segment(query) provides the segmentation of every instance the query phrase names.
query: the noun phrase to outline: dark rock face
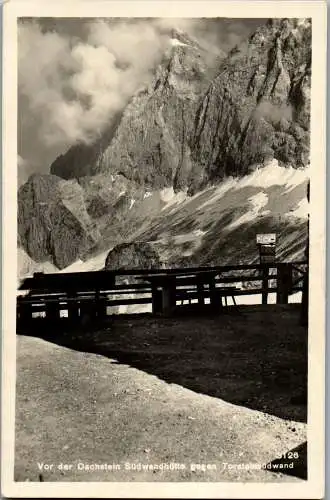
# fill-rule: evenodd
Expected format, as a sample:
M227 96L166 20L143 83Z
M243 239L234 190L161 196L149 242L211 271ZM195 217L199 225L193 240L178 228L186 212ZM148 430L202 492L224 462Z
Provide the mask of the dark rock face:
M110 251L106 259L105 266L105 270L132 269L158 269L162 267L162 264L156 251L152 248L150 244L143 242L133 242L131 243L125 243L118 245Z
M59 156L53 163L50 168L50 173L65 179L79 178L97 174L97 165L99 156L104 150L107 147L113 136L114 132L120 121L122 113L118 113L112 120L111 124L108 128L96 142L91 145L87 144L78 144L71 147L66 153Z
M50 261L60 269L65 267L77 259L82 251L90 247L99 236L92 224L84 206L82 190L76 181L66 182L57 177L49 175L33 175L20 189L18 193L18 233L21 244L30 257L37 262Z

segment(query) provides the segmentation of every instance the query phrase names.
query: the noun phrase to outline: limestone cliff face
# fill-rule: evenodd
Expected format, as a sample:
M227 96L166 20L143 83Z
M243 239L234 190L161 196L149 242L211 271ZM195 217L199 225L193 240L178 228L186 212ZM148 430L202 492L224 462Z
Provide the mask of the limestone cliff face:
M107 174L120 173L128 179L155 189L173 185L175 191L186 188L192 193L229 175L245 175L254 164L259 164L274 158L284 164L290 164L295 167L304 167L309 161L310 80L311 76L311 23L307 20L271 20L260 28L245 42L231 51L227 58L218 61L217 74L212 80L216 58L211 59L205 50L179 33L172 40L172 46L157 70L152 84L135 95L122 113L97 143L91 146L76 146L55 161L51 168L51 173L67 178L100 173Z
M191 164L191 153L189 145L189 139L193 133L194 125L194 119L200 96L205 89L209 81L209 74L202 55L202 51L195 47L178 42L172 51L170 59L166 64L159 67L153 84L150 88L135 97L126 109L123 117L114 137L109 146L99 158L97 168L104 172L111 170L121 171L124 175L140 183L155 188L161 188L172 185L178 190L186 186L190 174Z
M70 149L67 154L58 158L51 167L51 172L64 178L77 177L102 173L119 173L141 185L156 188L174 185L177 190L186 185L192 163L189 142L194 130L194 121L200 98L206 90L214 74L219 56L212 56L194 41L180 33L174 33L170 45L162 63L156 70L152 84L140 90L132 99L118 119L97 143L91 146L77 146Z
M33 175L18 191L18 245L37 263L49 262L61 269L66 267L80 258L86 258L90 252L118 244L128 239L133 228L144 220L143 213L135 214L135 204L139 204L143 199L144 191L135 183L128 180L121 175L114 175L110 177L101 174L91 177L86 177L75 180L65 180L53 175Z
M44 175L33 175L20 189L18 193L18 234L21 245L28 255L37 262L49 261L59 268L65 267L77 259L78 255L93 244L100 236L87 213L83 200L83 191L76 181L66 182L56 176Z
M232 50L221 66L219 73L210 86L200 105L196 118L196 125L192 142L192 148L196 174L200 176L200 183L205 184L215 181L229 175L245 175L253 166L274 158L283 164L289 164L295 167L305 167L309 160L310 83L311 75L311 23L307 20L271 20L257 31L247 42Z

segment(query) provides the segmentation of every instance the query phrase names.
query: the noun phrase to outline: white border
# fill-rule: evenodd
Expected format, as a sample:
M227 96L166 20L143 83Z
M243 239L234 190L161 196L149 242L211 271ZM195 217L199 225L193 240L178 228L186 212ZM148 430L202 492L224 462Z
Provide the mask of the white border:
M66 4L60 0L55 3L12 0L5 5L3 11L3 182L2 188L3 218L3 263L2 324L3 338L2 403L2 494L8 497L43 498L93 497L104 498L118 497L155 498L319 498L324 497L324 407L325 369L324 365L325 347L325 171L326 73L326 2L321 0L301 1L223 1L152 1L126 0L101 2L72 0ZM274 17L312 17L312 103L311 126L311 203L310 226L310 313L309 344L308 481L299 483L159 483L97 483L91 482L69 483L14 483L13 478L16 357L16 251L17 217L16 195L17 189L17 173L15 168L17 163L17 17L38 17L222 17L261 18Z

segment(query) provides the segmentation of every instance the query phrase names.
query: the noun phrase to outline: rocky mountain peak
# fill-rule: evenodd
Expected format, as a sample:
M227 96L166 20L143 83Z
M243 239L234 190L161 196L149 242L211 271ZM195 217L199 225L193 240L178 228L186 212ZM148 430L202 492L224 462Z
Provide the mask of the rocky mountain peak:
M186 146L192 129L198 100L209 84L214 74L215 56L211 56L187 35L173 30L170 46L164 55L163 61L156 69L152 83L135 94L118 119L117 123L112 123L109 129L99 141L91 146L77 145L70 149L67 154L58 158L51 167L51 173L67 178L102 173L114 174L119 172L129 179L146 186L163 187L174 183L179 165L186 162L186 157L190 155Z
M224 58L219 50L210 51L184 32L172 30L162 62L155 68L152 82L135 93L125 108L118 113L98 140L90 145L81 144L71 147L67 153L58 157L51 167L51 176L32 176L19 192L19 237L24 250L37 261L50 260L58 267L64 267L96 245L102 246L102 239L113 242L107 246L130 240L135 230L145 222L146 213L154 215L161 209L161 203L152 205L153 194L170 188L174 195L179 192L195 194L230 177L241 178L266 164L294 168L303 168L309 163L309 140L311 64L311 24L309 20L273 19L263 25L243 43L236 47Z
M177 28L174 28L170 30L170 43L172 46L176 46L180 45L182 46L186 45L192 47L201 48L199 42L194 38L183 31Z
M258 29L247 41L236 47L221 62L213 57L211 63L209 54L196 40L179 30L171 30L170 46L162 62L156 69L152 84L138 92L99 142L91 146L77 146L55 161L51 168L51 172L66 178L99 173L121 173L135 182L155 188L173 186L176 191L186 186L191 193L207 184L227 175L244 175L252 165L275 158L282 163L302 167L308 163L309 145L310 75L311 53L311 25L309 20L273 19ZM216 74L214 68L215 60L218 64Z
M199 170L203 171L202 182L206 183L230 175L243 175L256 163L262 163L274 158L282 164L305 168L309 160L310 77L311 47L310 41L311 27L308 22L281 20L275 20L260 28L246 42L232 50L220 67L220 71L207 92L198 111L198 119L193 142L194 146L193 151Z

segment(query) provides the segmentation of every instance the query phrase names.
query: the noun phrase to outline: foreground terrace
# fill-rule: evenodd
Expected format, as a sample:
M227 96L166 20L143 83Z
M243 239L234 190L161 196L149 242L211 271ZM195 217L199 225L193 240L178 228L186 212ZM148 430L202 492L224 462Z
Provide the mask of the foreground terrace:
M306 477L307 363L307 328L300 325L300 306L295 304L264 305L227 307L221 315L196 315L157 317L150 314L112 316L107 324L58 330L42 327L42 320L34 323L34 329L18 334L15 480L73 481L296 481ZM298 449L291 469L247 468L249 464L272 464L279 456ZM178 463L186 466L175 470L137 470L124 464L141 464ZM78 466L82 463L120 465L111 471ZM55 464L52 470L39 470L38 461ZM191 465L201 463L213 466L206 470L192 469ZM67 470L57 468L62 462L73 466Z

